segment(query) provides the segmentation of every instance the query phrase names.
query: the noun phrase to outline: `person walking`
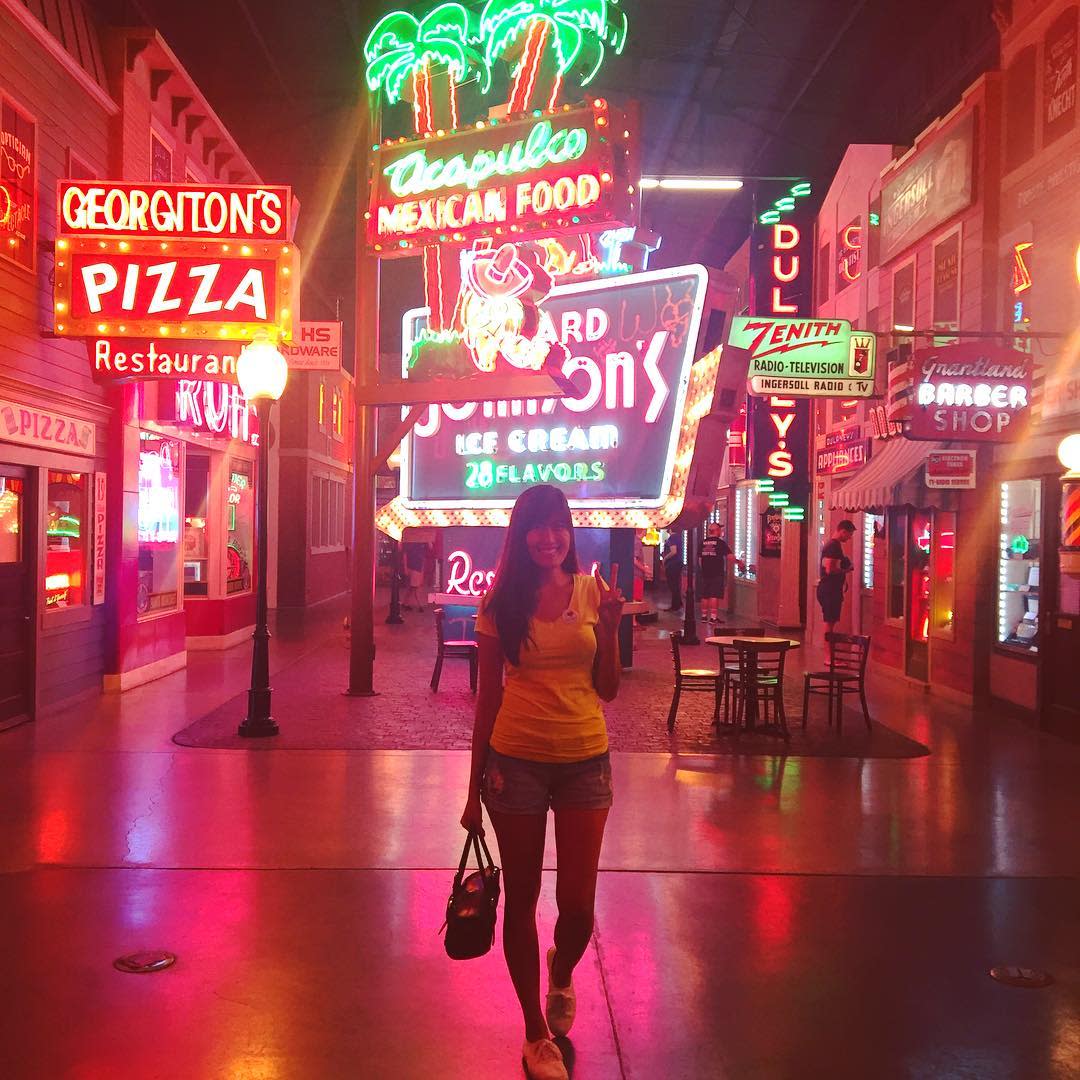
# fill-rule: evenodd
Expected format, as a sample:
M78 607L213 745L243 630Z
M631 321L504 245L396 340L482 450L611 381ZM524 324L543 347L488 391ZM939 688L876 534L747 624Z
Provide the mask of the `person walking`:
M404 544L403 558L407 584L404 601L401 606L405 610L410 610L414 602L417 611L424 611L424 602L420 591L424 581L425 564L428 557L430 545L422 542L411 541Z
M614 700L621 680L617 635L624 599L614 584L618 566L613 566L610 587L596 570L592 576L580 573L569 506L563 493L549 484L526 490L515 503L494 581L482 601L476 622L479 657L479 683L472 746L472 767L462 827L483 833L482 805L486 807L499 844L505 899L503 930L504 956L524 1017L523 1065L532 1080L568 1080L564 1059L552 1036L566 1036L575 1020L576 1003L572 973L585 952L592 934L598 862L612 795L608 740L601 702ZM555 944L546 953L548 991L541 1009L539 941L536 920L549 807L554 812L557 861Z
M725 594L729 560L733 558L733 553L722 536L722 528L719 523L713 522L708 525L707 535L702 544L700 557L701 575L702 613L704 619L711 622L719 621L721 602Z
M822 549L820 563L820 574L816 592L827 634L831 634L840 620L844 593L847 587L848 575L852 570L853 562L845 555L844 546L850 543L856 531L856 527L852 521L845 519L838 523L830 539ZM826 654L831 658L831 645L826 638Z
M683 607L682 585L684 562L683 558L682 537L678 534L670 534L664 550L663 557L666 580L671 594L671 602L669 610L674 612L681 611Z

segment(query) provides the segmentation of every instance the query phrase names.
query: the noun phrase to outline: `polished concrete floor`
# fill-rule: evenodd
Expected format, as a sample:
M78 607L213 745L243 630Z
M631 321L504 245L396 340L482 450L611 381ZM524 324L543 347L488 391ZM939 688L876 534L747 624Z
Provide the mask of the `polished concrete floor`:
M468 757L460 751L212 751L178 748L170 735L244 688L249 657L243 648L219 656L193 655L189 670L115 699L94 702L0 735L0 961L5 990L0 1022L0 1077L284 1079L521 1077L519 1019L498 950L469 964L446 960L437 931L460 841L458 817ZM1080 1074L1080 749L1011 722L880 684L881 719L932 748L930 757L892 761L621 753L614 762L617 791L599 885L597 934L577 977L582 1012L572 1035L575 1078L619 1078L1072 1078ZM282 670L340 632L340 614L329 608L275 637L275 667ZM120 954L154 946L178 953L177 966L152 976L121 975L110 964ZM998 962L1046 968L1056 981L1042 991L1005 988L986 974ZM551 934L555 875L548 873L541 905L542 933Z

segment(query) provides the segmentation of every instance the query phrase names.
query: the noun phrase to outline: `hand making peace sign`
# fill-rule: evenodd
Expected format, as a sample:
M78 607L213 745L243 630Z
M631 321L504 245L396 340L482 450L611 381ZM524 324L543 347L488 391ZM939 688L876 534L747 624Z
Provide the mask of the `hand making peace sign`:
M600 593L598 630L612 635L617 631L622 615L622 609L625 601L623 595L616 585L609 586L602 576L598 565L594 570L594 578L598 586ZM611 570L612 583L617 582L619 564L613 564Z

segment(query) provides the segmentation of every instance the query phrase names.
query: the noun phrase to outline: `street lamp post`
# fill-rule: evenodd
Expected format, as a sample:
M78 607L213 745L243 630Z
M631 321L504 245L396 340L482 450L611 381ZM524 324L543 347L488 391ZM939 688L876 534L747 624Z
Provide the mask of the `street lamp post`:
M238 728L238 735L245 737L260 737L277 735L280 729L271 716L271 689L269 683L269 643L267 586L268 510L270 419L273 406L285 390L288 373L286 360L270 340L261 334L242 350L237 362L237 377L242 393L255 407L259 424L259 441L256 480L256 534L257 556L256 583L256 623L253 639L251 683L248 693L247 715Z

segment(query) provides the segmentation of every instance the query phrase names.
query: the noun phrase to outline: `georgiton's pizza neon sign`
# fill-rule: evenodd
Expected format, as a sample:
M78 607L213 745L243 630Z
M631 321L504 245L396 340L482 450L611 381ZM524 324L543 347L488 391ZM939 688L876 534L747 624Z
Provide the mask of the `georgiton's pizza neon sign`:
M571 353L562 370L575 384L581 396L538 401L444 403L430 406L403 445L400 497L378 515L380 527L391 533L412 525L505 524L513 502L527 485L549 482L565 490L577 525L643 527L672 521L681 507L698 420L709 410L719 361L718 352L693 364L708 275L703 267L691 266L556 287L541 308L539 336L563 343ZM425 311L407 313L402 341L406 358Z

